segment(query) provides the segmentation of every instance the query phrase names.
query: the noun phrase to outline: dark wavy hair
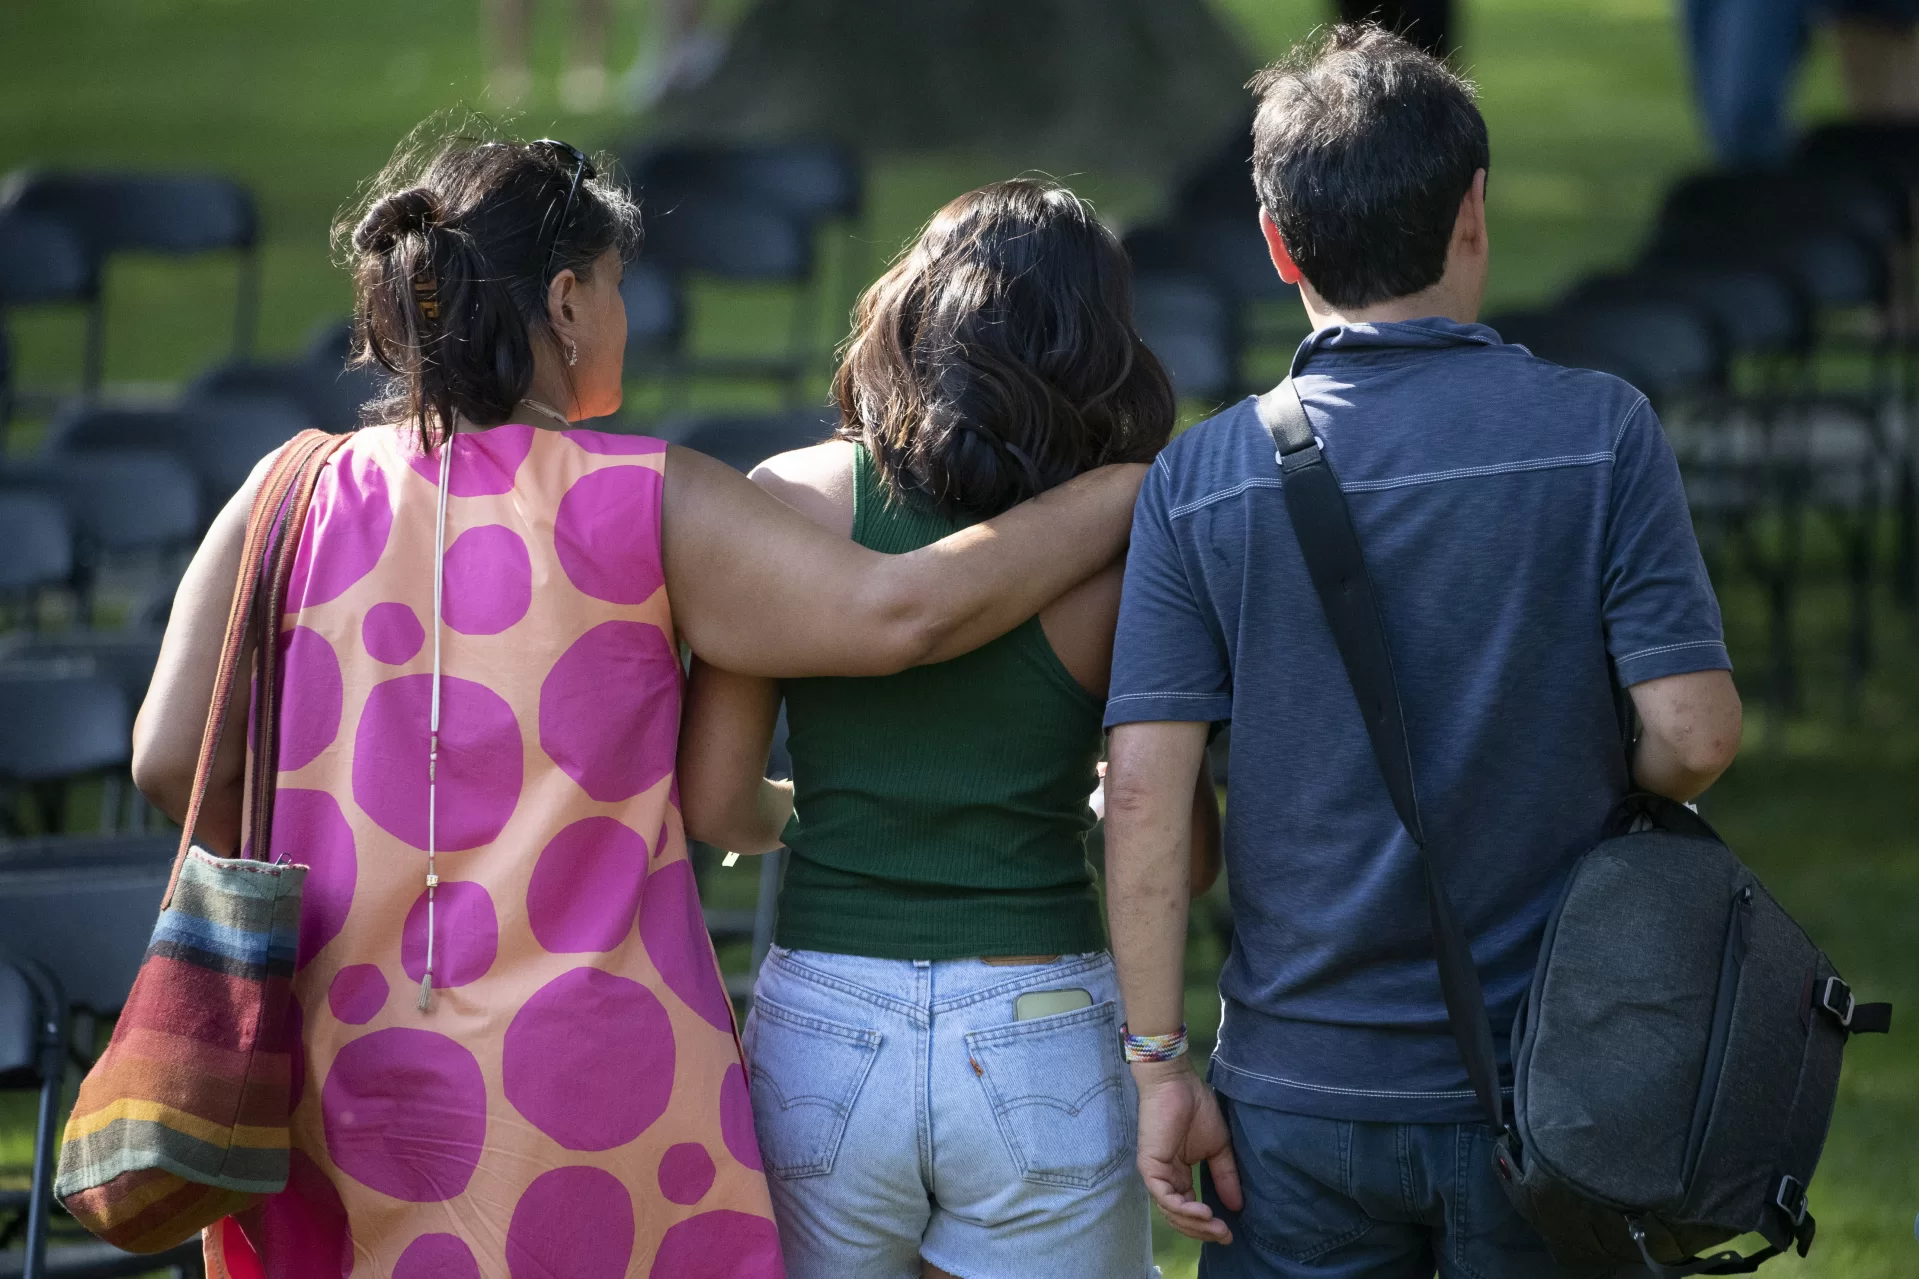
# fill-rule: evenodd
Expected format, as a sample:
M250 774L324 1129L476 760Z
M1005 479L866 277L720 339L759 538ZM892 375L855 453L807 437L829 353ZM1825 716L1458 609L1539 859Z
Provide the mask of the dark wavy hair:
M487 138L479 121L451 133L436 119L415 130L334 228L335 249L352 271L355 293L355 362L389 374L388 394L363 410L366 421L412 421L427 452L452 433L456 416L483 426L504 423L532 385L536 343L554 343L546 310L549 283L562 269L588 280L597 260L611 248L627 260L639 247L639 209L625 190L602 177L583 181L565 213L576 162L558 146Z
M932 218L916 242L861 296L833 386L842 419L836 435L868 447L893 497L915 494L951 519L985 519L1091 468L1112 462L1149 460L1165 445L1174 421L1174 399L1166 374L1133 328L1131 269L1115 237L1075 194L1049 181L1018 179L993 184L951 201Z

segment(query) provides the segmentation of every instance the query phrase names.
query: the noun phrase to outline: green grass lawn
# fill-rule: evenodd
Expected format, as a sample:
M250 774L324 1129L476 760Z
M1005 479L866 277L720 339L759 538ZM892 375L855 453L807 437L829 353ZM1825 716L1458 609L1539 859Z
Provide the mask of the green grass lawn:
M482 47L473 0L336 0L323 6L254 0L7 0L0 23L0 172L25 164L211 170L241 177L260 194L266 229L262 349L295 350L316 324L345 313L348 289L328 257L327 226L408 128L435 110L463 105L486 109ZM1754 714L1748 752L1708 800L1709 814L1866 996L1900 1002L1903 1035L1860 1041L1850 1053L1840 1107L1813 1199L1822 1230L1812 1258L1773 1263L1767 1274L1889 1279L1919 1274L1912 1215L1919 1210L1919 1054L1910 1045L1919 1005L1919 694L1912 627L1886 610L1878 671L1850 720L1837 714L1843 598L1833 586L1810 593L1804 614L1809 714L1782 726ZM1584 271L1623 261L1638 243L1665 181L1701 161L1700 139L1688 108L1670 0L1475 0L1467 8L1465 66L1479 83L1492 133L1493 308L1541 300ZM127 261L109 276L108 378L155 389L179 383L226 351L233 279L226 264ZM873 169L867 229L874 262L889 254L941 201L976 184L1047 162L1045 157L881 156ZM696 343L710 351L765 345L784 333L785 313L765 291L712 289L698 295ZM535 51L545 79L512 128L603 147L628 136L634 126L617 115L565 118L551 100L561 35L549 20ZM58 388L77 377L79 320L51 311L9 317L25 382ZM1318 0L1216 0L1260 56L1275 56L1323 17ZM1756 592L1738 580L1722 584L1732 645L1750 701L1757 700L1764 650ZM1135 174L1066 174L1118 224L1152 215L1160 193ZM1216 944L1195 936L1188 1007L1196 1032L1216 1024ZM1829 49L1817 46L1799 97L1804 114L1829 113L1838 99ZM0 1166L17 1165L25 1152L16 1109L0 1112ZM1170 1279L1193 1274L1194 1251L1162 1234L1161 1260ZM622 5L612 43L624 58L639 41L640 6ZM748 867L715 876L717 895L750 897L752 872ZM702 387L700 401L715 404L730 393Z

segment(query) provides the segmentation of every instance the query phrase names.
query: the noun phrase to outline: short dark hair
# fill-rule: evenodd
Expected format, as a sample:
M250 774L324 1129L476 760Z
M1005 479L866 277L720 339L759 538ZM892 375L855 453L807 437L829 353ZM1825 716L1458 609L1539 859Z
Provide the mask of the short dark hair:
M355 294L355 360L390 375L388 394L364 410L371 420L411 420L426 450L452 434L456 415L482 426L503 424L532 385L535 342L552 341L546 303L551 278L568 268L584 281L609 248L630 259L640 241L638 208L625 190L605 178L582 179L569 207L567 199L579 163L558 145L490 139L484 121L473 119L451 132L436 118L415 130L334 228L336 249L353 271Z
M1254 127L1254 178L1259 197L1299 270L1323 298L1338 307L1358 307L1419 292L1440 280L1459 207L1478 170L1489 167L1489 138L1470 83L1407 41L1373 24L1340 25L1257 74L1247 85L1259 98Z
M1074 193L1048 181L1015 178L955 198L935 214L915 243L861 297L833 387L842 417L837 436L866 445L891 495L914 494L948 517L987 518L1099 464L1150 460L1168 440L1176 411L1168 378L1133 326L1131 267L1115 237Z

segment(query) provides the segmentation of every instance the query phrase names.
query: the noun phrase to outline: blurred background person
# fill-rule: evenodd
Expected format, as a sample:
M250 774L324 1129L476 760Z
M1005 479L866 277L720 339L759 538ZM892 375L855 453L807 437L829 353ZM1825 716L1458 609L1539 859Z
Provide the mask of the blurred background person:
M565 68L557 81L558 99L565 112L588 115L601 109L607 95L606 45L612 0L565 0L569 26ZM527 100L533 84L529 61L536 0L486 0L493 40L495 62L490 82L494 96L506 107L516 106ZM660 0L662 7L674 7L690 0Z
M710 19L707 0L654 0L649 7L651 33L632 67L626 74L624 88L628 106L636 110L647 110L669 95L690 90L705 82L719 66L726 52L725 30Z
M1696 98L1710 146L1722 165L1743 166L1775 165L1786 157L1792 140L1786 113L1788 96L1815 23L1830 23L1839 50L1841 76L1851 113L1863 120L1919 119L1919 0L1685 0L1682 12Z

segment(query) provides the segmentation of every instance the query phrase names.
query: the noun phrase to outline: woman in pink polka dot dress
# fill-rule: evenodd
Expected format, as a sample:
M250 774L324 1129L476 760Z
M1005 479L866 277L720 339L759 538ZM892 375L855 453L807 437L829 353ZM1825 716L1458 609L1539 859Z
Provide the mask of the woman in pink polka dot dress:
M1122 545L1141 468L1114 468L911 556L881 556L818 529L721 465L651 439L570 428L619 407L624 323L617 282L638 233L632 203L568 146L455 140L397 158L352 236L361 334L371 357L396 376L383 424L362 428L323 472L302 537L280 635L286 659L273 855L308 866L294 983L297 1031L288 1189L207 1232L209 1274L237 1279L620 1279L762 1279L783 1273L731 1010L701 918L674 783L684 645L718 665L766 675L880 673L960 653L1004 632L1112 557ZM164 811L182 813L257 475L220 515L182 584L153 688L136 728L136 779ZM197 834L208 848L231 853L239 833L246 715L237 712Z

